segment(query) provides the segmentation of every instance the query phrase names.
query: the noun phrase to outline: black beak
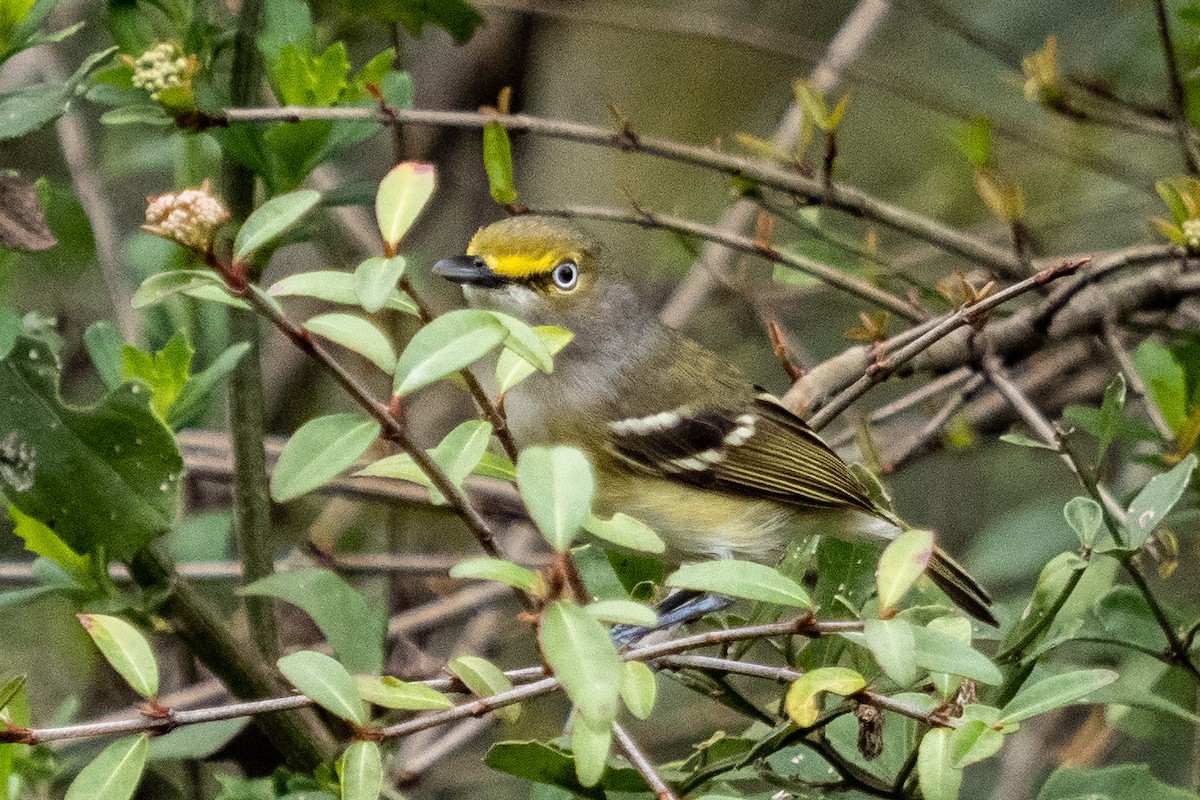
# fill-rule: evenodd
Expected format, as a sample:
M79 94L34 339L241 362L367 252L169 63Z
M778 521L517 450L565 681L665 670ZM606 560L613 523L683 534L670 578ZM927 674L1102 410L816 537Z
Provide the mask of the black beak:
M507 282L504 278L491 271L484 259L478 256L469 256L463 255L440 260L432 267L432 272L451 281L466 285L472 285L484 288L496 288Z

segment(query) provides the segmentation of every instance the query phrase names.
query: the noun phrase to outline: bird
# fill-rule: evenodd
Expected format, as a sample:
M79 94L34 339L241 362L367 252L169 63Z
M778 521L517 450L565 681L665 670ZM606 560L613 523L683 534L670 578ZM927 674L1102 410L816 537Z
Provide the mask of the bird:
M479 228L462 255L439 260L431 271L461 286L468 305L509 314L531 325L555 325L571 331L575 338L557 354L552 372L535 374L511 389L503 400L507 424L518 447L569 445L579 449L590 459L597 480L593 512L604 517L620 511L648 525L676 552L684 556L770 558L794 538L811 532L886 544L910 526L873 501L846 463L799 417L723 357L663 323L628 283L621 281L596 240L570 221L526 213ZM997 626L987 591L944 551L935 547L926 573L960 608L978 620Z

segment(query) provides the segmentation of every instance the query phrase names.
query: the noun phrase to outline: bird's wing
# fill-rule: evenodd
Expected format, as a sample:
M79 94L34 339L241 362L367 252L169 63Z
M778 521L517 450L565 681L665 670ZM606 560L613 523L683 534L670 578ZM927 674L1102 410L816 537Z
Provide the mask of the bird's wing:
M734 407L682 408L609 423L609 450L621 461L639 470L723 492L768 498L784 504L821 508L856 508L872 513L875 508L847 466L811 429L770 395L760 394L749 403Z

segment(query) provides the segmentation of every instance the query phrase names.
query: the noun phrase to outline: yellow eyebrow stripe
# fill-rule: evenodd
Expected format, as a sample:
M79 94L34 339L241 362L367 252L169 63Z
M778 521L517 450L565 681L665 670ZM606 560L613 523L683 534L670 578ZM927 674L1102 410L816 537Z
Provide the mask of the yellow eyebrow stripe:
M522 254L483 254L482 256L492 272L498 275L510 278L525 278L537 275L549 273L553 268L566 259L579 259L575 254L560 255L552 252L547 252L537 256Z

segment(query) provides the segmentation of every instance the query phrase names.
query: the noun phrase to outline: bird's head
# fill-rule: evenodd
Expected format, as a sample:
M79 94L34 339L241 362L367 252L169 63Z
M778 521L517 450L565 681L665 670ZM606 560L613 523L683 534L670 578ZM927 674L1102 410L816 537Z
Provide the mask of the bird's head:
M606 281L600 273L599 247L585 232L566 222L546 217L524 215L504 219L480 229L471 240L464 255L441 260L434 265L433 273L463 285L467 301L474 306L505 312L532 324L555 324L577 331L589 321L612 320L619 305L637 302L625 287Z

